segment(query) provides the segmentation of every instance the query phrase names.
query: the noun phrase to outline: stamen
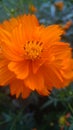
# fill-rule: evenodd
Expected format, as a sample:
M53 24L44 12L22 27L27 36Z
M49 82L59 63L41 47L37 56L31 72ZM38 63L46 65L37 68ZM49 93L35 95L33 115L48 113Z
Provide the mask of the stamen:
M44 43L37 41L27 41L25 44L24 48L25 52L25 54L27 57L27 59L29 59L33 60L40 57L40 53L42 52L42 44Z

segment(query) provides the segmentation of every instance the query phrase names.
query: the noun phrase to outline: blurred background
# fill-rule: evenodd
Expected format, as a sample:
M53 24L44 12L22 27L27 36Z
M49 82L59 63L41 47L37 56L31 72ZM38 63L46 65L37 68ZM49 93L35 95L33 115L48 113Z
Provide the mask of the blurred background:
M37 92L32 92L30 96L25 100L20 97L17 100L15 96L11 96L9 91L9 87L7 86L0 88L0 130L73 130L73 84L71 83L69 87L59 90L53 88L53 90L50 96L46 97L41 96L36 93ZM59 24L63 27L66 32L63 38L63 40L70 43L73 48L73 0L0 0L0 22L2 23L3 21L12 17L15 17L21 14L26 14L30 13L31 14L35 14L39 20L40 24L48 25L55 24Z

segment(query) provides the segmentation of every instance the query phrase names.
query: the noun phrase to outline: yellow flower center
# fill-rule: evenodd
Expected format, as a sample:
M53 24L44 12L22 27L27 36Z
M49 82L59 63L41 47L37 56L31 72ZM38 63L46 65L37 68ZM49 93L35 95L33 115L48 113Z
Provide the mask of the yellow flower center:
M42 50L42 42L36 41L29 41L25 43L24 50L25 50L25 54L29 60L30 59L33 60L39 57Z

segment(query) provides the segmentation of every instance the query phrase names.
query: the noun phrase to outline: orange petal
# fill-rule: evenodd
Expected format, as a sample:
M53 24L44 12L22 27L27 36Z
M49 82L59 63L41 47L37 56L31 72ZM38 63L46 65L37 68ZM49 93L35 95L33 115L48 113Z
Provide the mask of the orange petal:
M42 67L42 71L44 78L44 80L48 90L52 90L54 88L52 87L60 88L64 87L64 83L65 81L62 74L61 74L60 70L51 64L47 65L45 65Z
M37 72L44 63L46 61L44 60L40 58L41 59L38 59L32 62L32 66L33 72L35 75Z
M44 47L46 44L50 45L55 43L53 42L59 41L61 39L61 35L64 34L64 30L58 25L54 24L56 25L51 25L47 27L41 26L39 27L35 30L33 35L35 36L33 37L38 36L36 40L38 39L39 40L44 43Z
M14 78L14 74L8 70L8 62L5 60L1 60L0 63L0 85L5 86L3 85L8 85L13 78Z
M15 18L14 17L9 20L5 20L0 26L1 27L9 31L10 33L12 29L19 25L20 23L28 23L30 21L30 24L32 24L34 26L38 25L39 24L38 21L34 15L20 15L20 16L17 16L17 18ZM29 29L29 26L28 29ZM27 21L28 21L28 22ZM31 26L31 25L30 26Z
M10 38L11 34L6 30L3 28L2 29L0 25L0 37L6 40L6 39ZM2 39L1 38L1 40L2 40Z
M20 95L21 93L22 95L23 96L21 97L26 98L30 95L31 91L29 88L25 87L25 86L22 80L14 79L16 80L13 80L10 84L10 91L12 95L16 95L17 99Z
M39 72L41 71L37 72L37 74L35 74L31 73L24 81L25 85L29 87L31 90L35 90L39 92L37 93L40 93L42 95L48 95L48 91L46 87L45 85L44 87L44 79L41 73Z
M14 46L15 43L14 41L14 44L12 43L13 42L8 39L3 39L3 41L1 41L1 47L3 55L9 60L16 61L20 61L24 60L24 57L23 50L21 50L21 46L20 48L17 44L15 45ZM19 47L20 49L17 48ZM18 47L16 47L17 45ZM2 40L2 39L1 38L1 40Z
M11 31L11 30L17 26L18 24L19 19L11 18L10 20L6 20L2 23L4 24L1 24L1 27L4 28L4 29L9 31L10 33Z
M24 15L24 19L23 23L24 27L24 30L26 33L27 40L31 40L33 34L35 29L35 27L39 25L39 23L37 19L34 15L29 15L31 14L27 15ZM28 22L28 26L27 28L27 24ZM28 34L29 34L29 35L28 36Z
M8 66L9 70L10 70L12 71L16 74L17 78L22 79L24 79L28 76L29 72L29 62L25 61L21 62L10 62Z
M47 88L47 89L51 91L53 89L54 85L54 83L51 77L49 77L49 72L46 67L43 66L42 69L43 76L44 78L45 84Z

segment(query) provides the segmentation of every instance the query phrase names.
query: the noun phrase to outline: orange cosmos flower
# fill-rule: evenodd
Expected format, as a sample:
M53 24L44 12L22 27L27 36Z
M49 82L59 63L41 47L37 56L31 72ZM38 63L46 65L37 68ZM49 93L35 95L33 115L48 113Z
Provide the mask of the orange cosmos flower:
M37 128L33 128L32 130L37 130Z
M56 8L60 9L58 10L63 10L64 5L63 1L58 1L60 2L55 2L55 4L54 4Z
M60 26L56 25L47 26L39 25L37 18L33 15L24 15L16 18L12 18L8 21L3 22L0 26L0 44L1 48L0 53L0 85L2 86L10 84L10 90L12 95L16 94L17 98L21 93L23 98L24 98L28 97L31 92L32 91L36 90L39 94L44 95L48 95L50 89L51 91L53 87L60 88L64 87L70 83L72 78L73 78L72 63L72 57L70 45L67 43L61 42L61 36L63 33L63 31Z
M30 5L29 6L29 10L32 14L33 13L37 12L37 8L32 4Z
M63 27L64 30L68 30L71 26L73 24L72 20L70 20L67 22L66 23Z

